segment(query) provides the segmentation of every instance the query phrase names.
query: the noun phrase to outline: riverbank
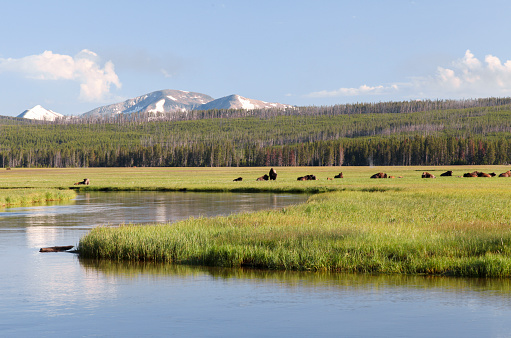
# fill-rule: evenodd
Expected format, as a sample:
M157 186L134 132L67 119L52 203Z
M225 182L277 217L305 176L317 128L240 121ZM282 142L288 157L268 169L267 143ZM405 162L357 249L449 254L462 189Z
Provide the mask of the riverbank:
M197 265L292 270L325 270L330 271L492 277L511 277L511 209L507 207L511 196L507 181L488 187L477 185L482 181L473 181L472 187L466 185L456 189L448 184L418 188L414 186L398 191L341 191L315 195L305 204L274 211L268 211L224 217L191 219L169 225L104 227L95 228L79 241L80 257L105 258L117 261L150 261Z
M509 170L504 166L452 166L448 167L277 167L277 181L256 181L257 177L268 173L269 168L98 168L76 169L16 169L0 172L0 187L29 187L110 191L136 191L271 192L316 193L306 204L275 211L256 212L225 217L191 219L170 225L103 227L95 228L79 241L80 256L115 260L152 261L213 266L245 266L269 269L341 271L354 272L499 277L511 277L511 212L508 204L511 197L511 178L462 178L464 172L480 171L500 173ZM384 171L395 179L370 179L371 174ZM298 176L316 174L317 181L297 181ZM421 179L423 170L437 175L436 179ZM90 178L91 186L75 186L84 178ZM439 177L445 170L454 170L453 177ZM328 180L341 171L345 178ZM240 183L232 180L238 177L244 177Z
M23 205L53 201L69 200L76 197L76 192L70 190L48 189L32 189L29 188L25 189L0 189L0 207L7 207Z

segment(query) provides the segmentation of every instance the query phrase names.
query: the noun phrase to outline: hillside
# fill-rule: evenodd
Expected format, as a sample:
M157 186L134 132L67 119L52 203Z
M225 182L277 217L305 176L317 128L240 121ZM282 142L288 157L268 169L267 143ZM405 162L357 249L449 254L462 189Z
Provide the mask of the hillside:
M485 99L476 101L389 102L370 105L349 105L329 107L304 107L283 111L267 109L248 111L238 110L196 111L190 120L149 121L145 118L125 119L122 115L115 119L96 122L76 120L12 125L15 120L0 119L0 165L11 166L75 167L90 166L253 166L320 165L401 165L500 164L511 163L511 107L508 99Z

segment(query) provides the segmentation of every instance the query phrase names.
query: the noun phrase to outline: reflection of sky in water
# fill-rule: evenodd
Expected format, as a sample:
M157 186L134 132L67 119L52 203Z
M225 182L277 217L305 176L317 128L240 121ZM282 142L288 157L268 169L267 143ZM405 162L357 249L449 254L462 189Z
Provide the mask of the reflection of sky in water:
M90 227L95 225L108 224L163 222L172 222L190 217L224 215L241 212L280 207L305 201L308 196L302 195L246 194L216 193L192 193L170 192L166 193L150 192L117 192L113 193L88 193L80 195L70 204L13 208L4 209L0 214L0 228L39 226L71 226Z
M162 222L193 216L232 213L297 203L307 198L301 195L157 193L93 193L80 196L74 203L5 209L0 214L0 314L0 336L54 336L55 332L76 336L358 336L362 337L385 336L400 337L463 336L508 336L511 329L511 279L474 279L408 276L381 276L320 273L280 272L176 266L168 264L118 263L106 261L80 261L76 255L69 253L38 253L39 247L57 245L74 245L93 225L135 222Z

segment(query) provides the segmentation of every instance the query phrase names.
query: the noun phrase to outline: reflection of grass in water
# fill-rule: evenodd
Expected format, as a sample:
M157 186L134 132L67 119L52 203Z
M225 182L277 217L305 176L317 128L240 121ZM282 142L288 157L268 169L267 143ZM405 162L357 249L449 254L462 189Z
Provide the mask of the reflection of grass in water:
M114 262L110 260L98 260L80 259L80 263L84 268L93 272L98 271L108 276L136 278L142 275L155 277L160 276L185 278L191 278L206 275L216 279L239 280L244 283L277 283L281 286L292 287L306 287L321 288L331 290L350 290L354 289L369 290L400 288L405 288L413 290L420 289L441 289L441 292L481 292L485 299L492 296L499 297L503 296L511 297L511 278L468 278L385 274L364 274L342 273L323 271L312 272L296 271L281 271L244 268L227 268L179 265L150 262Z
M43 203L54 201L69 200L76 197L76 193L68 190L48 189L0 189L0 206L13 206Z
M168 226L123 226L115 229L104 227L96 228L80 240L79 250L82 256L125 260L157 261L214 266L236 267L243 266L274 269L297 270L318 270L373 273L442 274L461 276L511 276L511 210L508 205L511 194L507 188L493 187L489 189L467 189L462 193L448 187L398 191L378 192L347 191L313 196L307 204L282 209L207 219L191 219Z

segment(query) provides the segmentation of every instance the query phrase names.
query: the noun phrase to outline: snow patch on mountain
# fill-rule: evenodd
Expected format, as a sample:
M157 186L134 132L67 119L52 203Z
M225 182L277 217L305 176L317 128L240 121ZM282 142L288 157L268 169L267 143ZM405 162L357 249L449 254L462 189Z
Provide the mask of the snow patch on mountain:
M63 118L63 115L55 112L51 110L46 109L39 105L37 105L32 108L27 110L26 110L17 116L17 117L22 118L38 120L50 121L54 121L59 118Z

